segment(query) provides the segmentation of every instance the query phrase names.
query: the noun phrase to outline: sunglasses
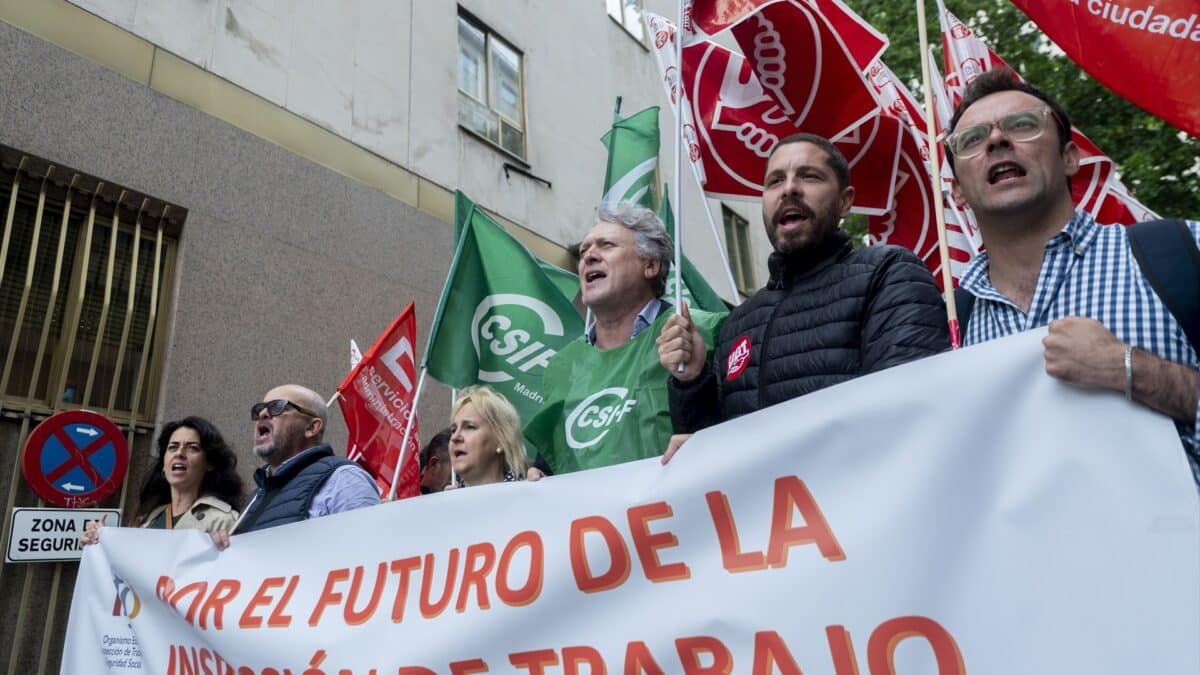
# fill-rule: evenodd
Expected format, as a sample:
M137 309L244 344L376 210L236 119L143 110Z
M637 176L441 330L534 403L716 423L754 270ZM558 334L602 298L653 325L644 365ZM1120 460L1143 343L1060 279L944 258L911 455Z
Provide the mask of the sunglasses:
M308 417L319 417L316 413L306 408L286 399L275 399L273 400L255 403L251 408L251 420L257 420L265 409L269 417L276 417L283 414L290 408Z
M1015 142L1028 142L1040 138L1046 131L1045 120L1055 113L1049 108L1044 107L1039 109L1022 111L1009 114L994 122L975 125L957 130L946 138L946 145L955 157L963 159L976 156L985 151L993 127L998 128L1010 139Z

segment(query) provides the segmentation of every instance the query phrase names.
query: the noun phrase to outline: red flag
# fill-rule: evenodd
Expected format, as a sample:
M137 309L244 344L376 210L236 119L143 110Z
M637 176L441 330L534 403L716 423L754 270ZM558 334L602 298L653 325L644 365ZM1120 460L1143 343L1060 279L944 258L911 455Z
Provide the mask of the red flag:
M764 87L748 59L715 43L699 40L683 49L685 131L689 139L689 154L698 169L707 194L721 198L759 199L766 158L781 138L803 130L837 137L835 141L847 156L858 192L855 208L858 212L880 214L890 207L893 189L890 180L862 180L868 177L892 176L898 154L899 127L878 117L876 105L862 74L841 83L859 94L840 92L838 83L807 66L794 66L791 59L798 58L797 51L773 53L772 59L787 60L782 71L798 76L807 67L809 80L818 79L824 84L823 95L855 102L853 127L837 128L847 122L828 119L829 105L811 106L804 114L810 125L797 125L798 110L778 99L776 93ZM664 18L647 13L647 18L670 101L676 103L675 82L679 71L673 65L674 28ZM804 9L809 34L823 35L829 44L839 44L820 17ZM796 19L796 3L786 1L776 8L785 23ZM787 78L771 77L779 89L789 89ZM846 60L843 47L836 47L849 70L857 67ZM772 66L764 61L760 64L770 75ZM768 32L777 31L774 22L768 22ZM745 22L746 27L759 24L754 20ZM834 0L821 0L832 5Z
M868 217L868 231L873 243L899 245L914 251L926 264L940 286L942 282L935 213L936 205L932 185L925 116L912 95L885 64L877 60L870 69L871 80L886 114L904 127L899 160L895 176L895 202L893 208L881 216ZM957 278L966 264L980 249L979 235L969 214L959 211L949 196L949 171L940 155L944 212L952 277Z
M833 138L861 124L877 111L877 106L861 67L824 15L806 1L786 0L766 5L733 28L734 35L764 90L780 108L779 114L793 123L797 130Z
M373 475L383 494L388 494L397 463L408 418L412 408L416 380L415 337L416 323L411 302L375 342L337 388L339 402L349 433L349 457L363 466ZM416 496L419 492L419 471L417 423L414 419L408 445L403 454L403 466L396 491L396 498Z
M870 63L881 55L888 43L887 38L862 19L840 0L801 0L800 4L815 11L828 22L829 27L861 71L865 71ZM710 38L720 32L737 24L766 7L787 0L692 0L685 3L685 45ZM793 37L788 33L789 42Z
M1131 196L1117 175L1115 163L1083 133L1078 128L1072 127L1072 141L1079 147L1081 160L1080 170L1071 180L1072 197L1076 208L1087 211L1102 224L1130 224L1144 220L1158 218L1155 214ZM943 1L938 0L946 67L946 84L953 106L957 106L967 85L986 70L1007 66L1005 61L989 49L970 28L945 9Z
M1196 0L1157 0L1153 2L1122 2L1094 0L1066 2L1062 0L1013 0L1015 4L1054 42L1087 73L1119 95L1193 136L1200 137L1200 17Z

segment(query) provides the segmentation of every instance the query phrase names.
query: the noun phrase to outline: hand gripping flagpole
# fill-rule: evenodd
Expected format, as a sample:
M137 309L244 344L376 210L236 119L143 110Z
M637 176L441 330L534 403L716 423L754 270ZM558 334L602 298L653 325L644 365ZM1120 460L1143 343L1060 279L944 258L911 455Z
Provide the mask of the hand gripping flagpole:
M408 458L409 441L416 418L416 410L422 393L427 372L427 367L422 366L421 371L406 424L401 447L388 492L384 501L390 501L394 499L401 470Z
M917 0L917 13L919 42L921 57L927 140L930 162L935 221L937 226L939 252L941 263L941 273L947 311L950 340L952 349L958 349L961 345L961 338L951 270L945 221L943 196L941 185L940 165L936 130L935 105L933 98L929 61L927 57L929 51L926 20L925 0Z

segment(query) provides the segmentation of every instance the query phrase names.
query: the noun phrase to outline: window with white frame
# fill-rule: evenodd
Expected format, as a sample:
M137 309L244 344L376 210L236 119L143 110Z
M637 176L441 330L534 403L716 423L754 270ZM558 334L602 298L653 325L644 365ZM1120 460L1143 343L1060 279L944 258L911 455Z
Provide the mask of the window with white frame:
M725 241L730 267L740 292L747 297L752 294L757 288L754 271L753 253L750 241L748 221L722 203L722 211L725 233Z
M522 54L473 18L459 14L458 19L459 53L458 62L458 124L484 138L522 160L527 155L524 125Z
M644 7L644 0L606 0L607 11L610 17L621 26L634 38L640 43L645 44L645 30L642 18Z

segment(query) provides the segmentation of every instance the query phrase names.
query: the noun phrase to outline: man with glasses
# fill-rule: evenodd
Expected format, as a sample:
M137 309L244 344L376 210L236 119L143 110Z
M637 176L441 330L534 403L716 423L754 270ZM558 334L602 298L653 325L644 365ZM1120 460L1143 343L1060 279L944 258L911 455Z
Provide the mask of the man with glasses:
M255 454L265 462L253 475L258 488L233 532L244 533L379 504L380 498L374 481L364 469L343 457L335 456L331 447L322 441L328 413L325 403L315 391L296 385L284 385L270 390L262 401L251 406Z
M1200 361L1177 317L1172 315L1139 265L1126 227L1098 225L1091 215L1074 208L1068 179L1079 169L1079 149L1071 140L1070 121L1064 108L1040 90L1020 81L1011 69L985 72L971 84L951 121L945 147L956 179L953 191L957 203L972 207L987 250L973 261L960 278L960 288L975 297L965 318L964 343L972 344L1048 325L1048 336L1044 339L1046 370L1052 376L1080 386L1113 389L1174 419L1196 472L1196 452L1200 444ZM1200 239L1200 224L1189 221L1179 227L1183 247Z

